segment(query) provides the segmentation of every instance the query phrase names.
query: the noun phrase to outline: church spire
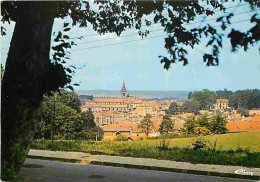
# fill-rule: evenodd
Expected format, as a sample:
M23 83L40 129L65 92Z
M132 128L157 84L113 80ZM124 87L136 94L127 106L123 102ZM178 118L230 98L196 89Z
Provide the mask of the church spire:
M126 97L126 94L127 90L126 92L125 82L123 80L123 84L121 90L121 97L124 98Z

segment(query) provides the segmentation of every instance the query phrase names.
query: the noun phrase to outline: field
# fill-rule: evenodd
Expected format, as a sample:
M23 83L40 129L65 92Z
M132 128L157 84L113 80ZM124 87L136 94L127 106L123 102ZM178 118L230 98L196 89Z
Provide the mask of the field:
M242 148L250 148L251 153L252 152L260 152L260 131L249 131L251 132L233 133L218 135L206 136L205 135L204 140L206 140L206 144L210 145L209 142L212 144L217 140L217 149L227 150L236 149L239 147ZM171 139L170 142L170 147L178 147L183 148L190 147L194 141L198 138L194 137L190 137L192 138L181 138ZM155 145L159 142L156 140L148 140L146 141L136 141L137 143L140 142L144 142L150 145Z
M54 141L54 145L52 146L50 141L42 140L38 140L33 143L32 148L35 149L56 150L61 151L76 151L87 152L93 154L100 154L113 155L137 157L161 159L196 163L218 164L227 165L233 165L253 167L260 167L260 131L253 132L235 133L222 135L206 136L204 139L206 142L207 147L201 150L192 150L192 143L197 139L196 137L188 138L179 138L168 140L170 141L169 148L162 148L160 143L163 142L159 139L155 140L131 141L92 142L80 141ZM213 145L217 138L217 145L216 150L210 145Z

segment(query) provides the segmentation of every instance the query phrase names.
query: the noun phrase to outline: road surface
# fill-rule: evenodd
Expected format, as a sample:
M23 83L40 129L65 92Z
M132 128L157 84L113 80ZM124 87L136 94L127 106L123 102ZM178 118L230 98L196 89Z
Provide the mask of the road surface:
M170 182L179 181L177 182L183 181L198 182L196 181L204 182L208 181L213 182L228 182L249 181L251 180L236 179L219 177L188 174L179 173L171 172L167 172L147 170L135 169L131 169L116 167L93 165L85 165L79 164L53 161L34 159L26 159L25 163L20 172L18 177L18 181L37 182L77 182L95 182L102 181L119 182L123 181L134 182L140 182L151 181L155 182L172 181Z

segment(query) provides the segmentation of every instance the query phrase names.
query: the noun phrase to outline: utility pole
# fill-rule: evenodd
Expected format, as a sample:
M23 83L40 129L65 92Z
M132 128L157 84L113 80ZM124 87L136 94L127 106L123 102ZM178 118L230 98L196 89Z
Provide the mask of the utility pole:
M53 131L54 125L53 127L55 120L55 113L56 105L55 107L56 101L56 92L53 98L53 117L51 121L51 143L53 146Z

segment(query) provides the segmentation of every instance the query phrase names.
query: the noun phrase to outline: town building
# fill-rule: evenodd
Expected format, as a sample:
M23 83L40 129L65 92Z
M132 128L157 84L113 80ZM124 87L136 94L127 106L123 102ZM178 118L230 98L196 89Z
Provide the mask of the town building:
M158 129L166 110L168 110L170 105L172 101L153 101L143 100L133 96L128 96L125 83L124 81L121 88L121 97L102 97L94 98L85 103L82 107L82 111L86 111L91 110L94 115L95 123L103 129L105 138L117 136L119 134L123 134L127 136L136 137L140 137L139 131L137 131L137 127L146 114L150 114L155 125L154 129L150 130L153 134L158 135ZM128 131L130 127L130 132Z
M215 110L223 110L228 108L228 99L217 99L216 102L215 106Z
M126 96L127 93L125 85L125 82L123 80L123 84L121 90L121 96L122 98L126 98L127 94Z

